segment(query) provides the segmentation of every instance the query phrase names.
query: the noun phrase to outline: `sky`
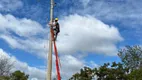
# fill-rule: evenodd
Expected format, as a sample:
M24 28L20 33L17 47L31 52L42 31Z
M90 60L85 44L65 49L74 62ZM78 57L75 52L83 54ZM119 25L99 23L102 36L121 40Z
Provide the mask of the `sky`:
M56 42L60 59L61 65L61 75L63 80L67 80L69 78L75 73L85 66L88 66L92 68L101 66L104 63L116 61L117 62L121 61L117 55L118 51L127 45L141 45L142 43L141 33L142 27L142 7L141 9L142 1L140 0L135 1L133 0L53 0L57 3L54 8L54 18L59 17L60 31ZM0 0L0 57L6 57L15 62L14 67L12 71L19 70L24 71L25 73L30 75L29 80L45 80L46 76L47 67L47 57L49 45L49 25L48 25L50 18L50 0ZM52 77L56 77L55 57L53 53L53 62Z

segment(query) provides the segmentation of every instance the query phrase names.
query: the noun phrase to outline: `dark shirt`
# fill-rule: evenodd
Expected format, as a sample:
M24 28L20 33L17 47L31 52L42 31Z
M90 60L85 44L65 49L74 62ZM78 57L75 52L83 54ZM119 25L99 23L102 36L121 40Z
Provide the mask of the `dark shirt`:
M56 29L59 33L60 31L60 26L58 22L55 22L56 26Z

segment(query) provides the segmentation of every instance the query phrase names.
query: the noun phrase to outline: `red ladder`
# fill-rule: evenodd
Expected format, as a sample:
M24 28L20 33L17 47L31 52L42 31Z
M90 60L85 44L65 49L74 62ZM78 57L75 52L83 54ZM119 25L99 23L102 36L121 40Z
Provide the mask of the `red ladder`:
M54 50L56 59L55 62L56 60L56 65L57 77L58 80L61 80L60 72L59 65L59 60L58 53L56 45L56 43L53 39L54 39L54 32L52 28L51 30L52 38L53 42L54 46Z

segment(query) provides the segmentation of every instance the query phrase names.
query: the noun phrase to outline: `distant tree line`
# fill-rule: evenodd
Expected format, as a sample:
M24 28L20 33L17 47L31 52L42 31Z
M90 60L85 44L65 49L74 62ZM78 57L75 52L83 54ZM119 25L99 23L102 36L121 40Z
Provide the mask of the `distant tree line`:
M0 80L28 80L29 75L28 75L23 72L22 72L19 70L16 71L11 73L12 67L13 69L13 64L10 60L9 58L5 57L0 57Z
M122 61L117 63L115 62L109 63L105 63L101 66L97 68L92 68L94 69L87 67L82 68L84 69L80 69L80 72L76 73L73 75L72 76L69 80L142 80L142 48L139 46L125 46L124 48L118 51L118 56L119 56L121 60Z

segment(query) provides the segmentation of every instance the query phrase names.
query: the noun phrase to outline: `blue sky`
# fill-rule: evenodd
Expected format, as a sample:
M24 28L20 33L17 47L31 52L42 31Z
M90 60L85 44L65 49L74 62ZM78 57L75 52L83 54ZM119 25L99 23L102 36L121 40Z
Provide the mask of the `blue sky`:
M142 0L133 1L135 0L69 0L54 0L57 4L54 9L54 17L59 17L59 22L61 26L61 31L58 37L57 44L62 66L63 68L61 69L62 75L65 80L71 76L74 73L84 66L97 67L105 62L120 61L119 57L117 57L117 51L122 48L126 45L141 45L142 41L141 35L142 25L142 13L141 6ZM19 69L25 71L26 73L31 75L30 80L45 80L46 62L46 56L48 52L49 29L47 23L49 22L49 18L50 0L1 0L0 3L0 52L12 58L12 60L16 60L17 62L15 65L15 70ZM55 77L56 73L55 67L55 63L53 62L53 77ZM53 55L53 60L56 58ZM40 75L35 74L40 72Z

